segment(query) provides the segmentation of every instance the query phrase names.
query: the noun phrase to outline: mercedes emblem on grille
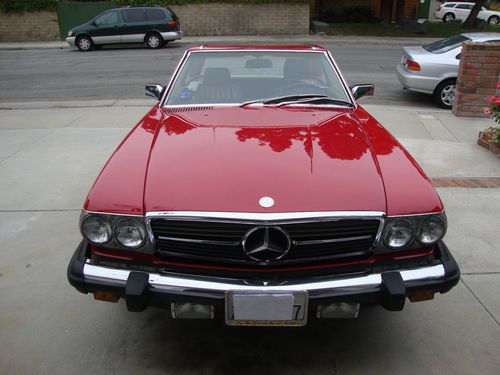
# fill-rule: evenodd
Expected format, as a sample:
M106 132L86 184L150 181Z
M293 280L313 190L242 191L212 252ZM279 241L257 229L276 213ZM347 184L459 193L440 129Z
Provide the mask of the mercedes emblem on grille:
M291 241L289 235L282 228L275 226L268 227L264 226L260 226L251 229L244 235L242 243L244 251L248 257L255 261L264 262L269 262L283 258L288 252L291 246Z
M273 198L265 196L265 197L260 198L259 203L260 206L264 208L269 208L273 206L274 204L275 203Z

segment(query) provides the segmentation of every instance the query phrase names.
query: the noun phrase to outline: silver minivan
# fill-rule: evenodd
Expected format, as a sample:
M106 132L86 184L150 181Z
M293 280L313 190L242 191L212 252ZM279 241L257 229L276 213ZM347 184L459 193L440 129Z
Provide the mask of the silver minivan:
M450 109L452 108L463 42L470 40L474 42L500 42L500 33L464 33L441 40L422 46L404 47L404 53L400 62L397 67L397 76L404 89L420 92L433 95L437 104L444 108Z

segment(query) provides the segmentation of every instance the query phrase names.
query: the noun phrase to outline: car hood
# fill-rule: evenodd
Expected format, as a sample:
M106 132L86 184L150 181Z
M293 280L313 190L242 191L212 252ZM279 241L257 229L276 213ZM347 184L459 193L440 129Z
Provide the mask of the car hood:
M354 111L350 109L330 109L322 111L288 107L277 108L273 107L222 108L173 109L166 112L156 131L152 144L145 178L144 197L144 208L145 212L170 211L278 212L311 211L387 211L384 186L377 162L361 124ZM276 203L268 209L260 206L259 200L263 197L272 197Z

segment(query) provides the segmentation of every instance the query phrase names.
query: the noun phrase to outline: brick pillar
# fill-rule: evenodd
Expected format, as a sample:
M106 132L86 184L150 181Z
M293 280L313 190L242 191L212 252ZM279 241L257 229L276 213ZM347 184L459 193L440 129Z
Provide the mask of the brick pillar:
M496 85L500 72L500 43L496 42L474 42L468 41L463 43L462 51L457 80L457 84L453 107L453 113L457 116L480 117L489 117L483 112L483 108L489 106L488 100L491 95L495 95L496 91Z

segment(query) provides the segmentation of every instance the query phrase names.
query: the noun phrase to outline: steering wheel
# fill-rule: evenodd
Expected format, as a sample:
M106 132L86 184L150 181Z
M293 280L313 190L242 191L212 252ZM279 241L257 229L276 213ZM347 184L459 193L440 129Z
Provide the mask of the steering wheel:
M286 87L281 90L281 94L284 95L305 94L303 93L310 94L316 94L321 95L325 94L326 90L322 87L313 83L301 82L303 83L296 83Z

